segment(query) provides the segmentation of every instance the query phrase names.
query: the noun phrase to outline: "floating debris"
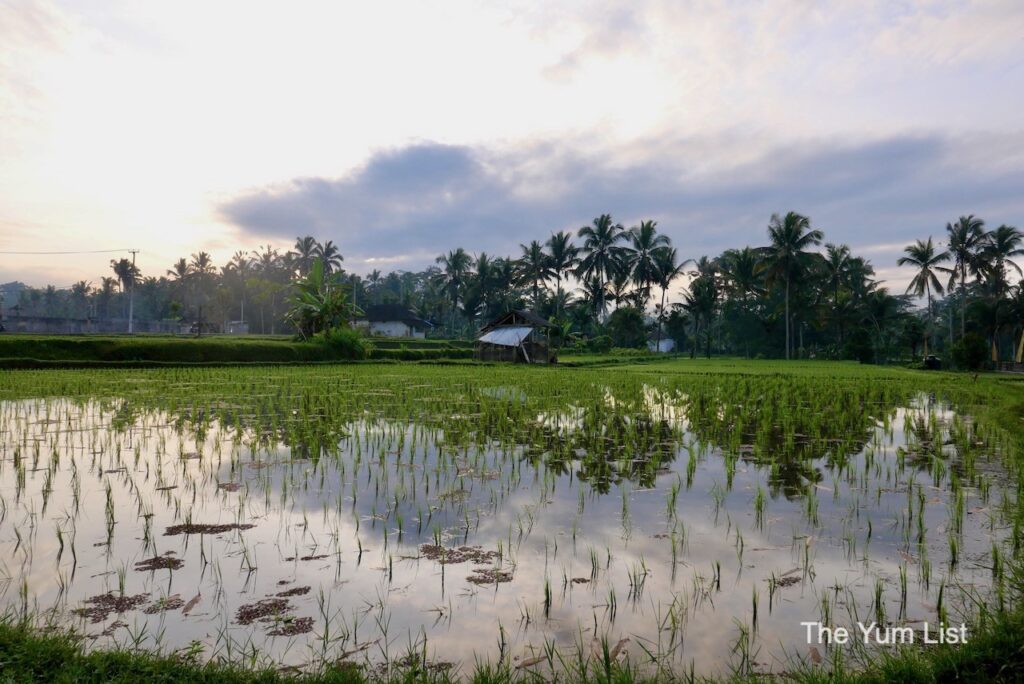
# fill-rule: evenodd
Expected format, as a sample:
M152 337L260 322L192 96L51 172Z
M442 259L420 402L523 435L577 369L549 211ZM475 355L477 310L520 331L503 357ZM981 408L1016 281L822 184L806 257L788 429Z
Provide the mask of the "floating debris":
M469 582L479 585L483 585L510 582L513 578L512 573L495 569L474 569L472 575L466 578Z
M185 604L184 600L177 593L160 599L143 610L145 614L155 614L175 610L182 608Z
M304 595L309 593L312 587L306 586L301 587L297 587L277 593L275 596L280 597L288 597Z
M275 636L294 636L311 632L313 627L313 619L309 617L298 617L300 618L285 617L272 629L267 632L268 635Z
M452 548L446 548L439 545L425 545L420 546L421 555L431 560L435 560L442 564L457 564L469 561L478 564L490 563L500 558L500 554L496 551L485 551L479 546L463 546Z
M123 613L137 608L148 600L149 594L127 595L116 595L112 592L99 595L87 599L83 602L90 605L86 607L75 608L72 612L79 616L87 618L94 624L105 621L110 615Z
M173 570L178 570L184 566L184 562L180 559L173 557L173 552L167 552L166 554L137 562L134 567L138 571L151 571L164 569Z
M255 524L197 524L189 523L187 524L181 524L168 527L164 534L166 536L172 536L184 534L219 534L234 530L244 530L254 528Z
M291 608L290 602L285 599L275 598L268 598L255 603L241 606L236 613L236 619L239 624L246 625L252 624L255 621L281 615Z

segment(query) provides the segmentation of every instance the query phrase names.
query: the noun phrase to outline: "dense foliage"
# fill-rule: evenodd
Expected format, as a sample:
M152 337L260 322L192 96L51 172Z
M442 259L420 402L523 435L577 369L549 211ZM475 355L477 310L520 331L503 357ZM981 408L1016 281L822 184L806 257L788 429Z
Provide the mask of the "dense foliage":
M471 336L485 322L512 308L530 308L558 324L558 342L618 337L615 345L636 346L666 338L674 339L678 350L708 356L719 354L794 358L853 358L864 362L888 362L936 353L952 358L952 347L972 330L986 342L985 363L1020 359L1024 339L1024 289L1010 278L1022 274L1014 259L1024 253L1021 232L1006 224L990 231L973 215L947 225L942 243L929 237L905 248L900 266L915 269L908 291L892 293L878 279L869 260L852 254L848 246L825 242L825 234L796 211L771 217L767 245L729 249L717 256L685 260L652 220L627 229L606 213L573 233L553 233L547 241L521 244L521 255L497 258L486 253L471 254L459 246L436 258L436 265L419 272L374 270L364 277L344 270L338 246L308 236L297 239L293 250L281 252L269 246L253 252L238 251L219 271L206 252L179 259L163 276L144 276L126 259L110 262L115 277L101 277L99 288L84 280L64 291L51 287L21 289L15 308L17 315L126 317L131 299L137 320L174 318L197 322L197 330L231 320L247 320L252 333L298 333L306 337L351 317L368 304L399 303L436 325L432 335L453 338ZM624 335L620 322L624 315L636 329ZM623 314L612 320L612 311L631 308L642 316Z

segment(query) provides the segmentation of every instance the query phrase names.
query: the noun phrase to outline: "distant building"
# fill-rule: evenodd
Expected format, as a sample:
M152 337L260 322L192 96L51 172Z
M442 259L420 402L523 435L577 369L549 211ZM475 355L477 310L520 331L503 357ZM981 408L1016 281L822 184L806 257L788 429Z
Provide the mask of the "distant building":
M395 337L424 338L427 329L432 328L432 324L416 315L406 307L396 304L379 304L365 307L363 316L355 320L354 325L365 329L372 335Z
M647 345L650 352L670 353L675 351L675 342L672 338L662 338L660 342L656 339L649 339Z
M528 311L513 310L490 322L482 328L475 344L474 356L477 360L537 363L548 363L554 360L550 352L550 341L549 332L554 326L540 316Z

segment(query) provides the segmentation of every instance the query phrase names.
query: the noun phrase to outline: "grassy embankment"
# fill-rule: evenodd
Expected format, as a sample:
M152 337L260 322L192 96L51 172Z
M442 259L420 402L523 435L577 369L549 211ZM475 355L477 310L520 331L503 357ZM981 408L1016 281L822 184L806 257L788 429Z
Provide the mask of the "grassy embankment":
M167 336L77 336L9 335L0 337L0 368L154 367L180 365L283 364L334 362L350 360L344 351L323 343L295 341L289 338L245 336L191 338ZM369 359L411 361L445 359L467 359L472 357L472 343L459 341L383 338L370 340Z
M827 671L810 667L795 668L785 679L803 682L946 682L1021 681L1024 671L1024 610L1020 604L1024 584L1024 568L1019 557L1010 568L1013 605L1005 611L980 603L969 644L963 646L909 647L877 654L865 665L854 662ZM269 670L253 671L229 665L202 664L181 656L125 652L87 652L80 637L65 631L40 633L15 620L0 622L0 681L114 682L159 681L240 682L293 682L291 675ZM653 374L776 374L837 380L867 377L880 381L919 378L924 386L940 386L956 392L961 410L973 414L978 420L1003 427L1012 439L1018 460L1024 452L1024 380L1011 376L926 373L894 368L868 367L845 363L797 362L788 363L733 360L689 360L615 363L614 372ZM453 674L430 670L414 658L379 677L348 668L328 671L302 680L316 682L360 682L379 678L391 681L447 681ZM629 665L595 658L567 666L566 681L632 682L641 680ZM536 676L508 664L478 665L475 670L459 673L480 682L538 681ZM572 373L572 368L550 371ZM527 372L549 372L543 369L531 369ZM585 361L599 364L599 357Z

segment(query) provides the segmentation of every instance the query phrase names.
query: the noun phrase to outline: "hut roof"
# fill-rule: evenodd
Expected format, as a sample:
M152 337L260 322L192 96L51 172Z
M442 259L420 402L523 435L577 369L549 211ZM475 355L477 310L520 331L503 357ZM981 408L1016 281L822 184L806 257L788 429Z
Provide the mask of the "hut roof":
M408 308L398 304L377 304L365 307L364 312L364 316L360 317L371 322L383 322L398 321L414 327L418 327L433 326L427 321L422 319L411 312Z
M490 322L481 328L481 334L485 334L497 328L507 326L515 326L519 327L524 326L532 328L551 328L555 326L547 321L547 320L532 312L521 310L512 310L495 319Z

